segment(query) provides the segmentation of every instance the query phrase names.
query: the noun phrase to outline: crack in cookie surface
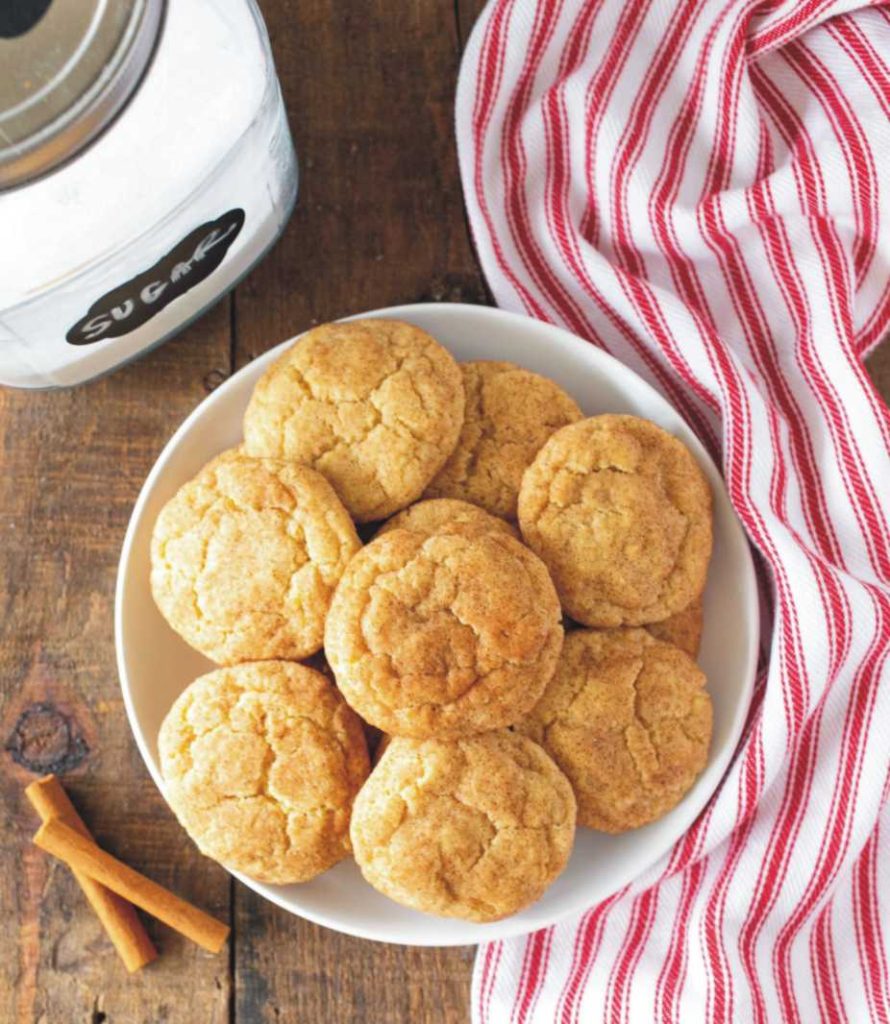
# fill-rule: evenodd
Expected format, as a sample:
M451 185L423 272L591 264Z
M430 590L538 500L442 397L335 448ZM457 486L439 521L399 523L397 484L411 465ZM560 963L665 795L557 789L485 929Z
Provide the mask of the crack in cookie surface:
M632 416L603 415L569 425L551 436L523 477L518 508L522 537L550 568L565 611L584 625L603 627L641 625L662 620L690 605L702 592L712 545L711 496L702 472L685 446L654 424Z
M350 518L326 480L308 467L229 452L210 464L176 494L160 513L153 532L151 586L156 602L169 623L192 645L212 660L224 664L268 658L303 658L321 648L325 615L335 587L350 557L362 546Z
M539 898L566 865L574 839L575 801L568 781L538 744L505 730L451 741L394 738L356 800L351 831L355 856L366 879L383 893L405 905L436 914L486 921L506 917Z
M325 650L345 698L368 721L393 735L454 735L505 726L521 717L535 702L553 671L562 639L559 605L551 581L541 561L512 537L501 533L469 531L429 536L398 528L375 539L350 564L336 592L326 624Z
M257 384L244 418L245 444L251 454L288 458L315 467L331 482L354 518L361 523L384 518L416 499L454 449L464 416L464 395L458 366L448 352L426 333L410 324L384 320L364 320L322 325L312 330L269 368Z
M281 884L311 878L349 854L348 828L352 802L369 771L367 749L359 720L321 673L291 662L269 661L217 670L195 681L176 701L164 721L158 742L166 793L177 817L204 853L257 879Z
M656 640L644 629L621 629L604 631L578 630L567 635L557 669L538 705L514 729L541 743L571 780L578 802L578 823L611 833L638 827L665 814L684 796L706 764L712 725L712 711L703 673L687 654L673 646Z

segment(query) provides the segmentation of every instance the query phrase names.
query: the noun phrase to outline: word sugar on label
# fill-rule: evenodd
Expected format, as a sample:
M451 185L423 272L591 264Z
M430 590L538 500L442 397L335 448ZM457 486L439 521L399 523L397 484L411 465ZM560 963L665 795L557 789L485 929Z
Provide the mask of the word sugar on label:
M140 327L176 299L206 279L221 263L244 224L244 209L234 208L213 221L205 223L196 228L149 269L103 295L92 304L86 314L67 331L66 340L73 345L85 345L122 336Z

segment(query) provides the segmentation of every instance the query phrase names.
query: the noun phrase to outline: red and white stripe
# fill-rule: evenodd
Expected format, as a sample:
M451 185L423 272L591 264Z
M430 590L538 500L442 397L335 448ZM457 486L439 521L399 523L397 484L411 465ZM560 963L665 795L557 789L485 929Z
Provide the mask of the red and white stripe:
M461 171L470 221L485 273L498 304L567 326L630 365L675 403L722 465L732 501L761 557L771 620L764 623L766 665L737 757L717 793L690 833L645 877L578 918L533 935L480 948L472 991L476 1024L689 1021L890 1021L890 812L886 811L890 758L890 418L860 362L890 327L890 9L845 0L490 0L473 32L460 69L456 116Z

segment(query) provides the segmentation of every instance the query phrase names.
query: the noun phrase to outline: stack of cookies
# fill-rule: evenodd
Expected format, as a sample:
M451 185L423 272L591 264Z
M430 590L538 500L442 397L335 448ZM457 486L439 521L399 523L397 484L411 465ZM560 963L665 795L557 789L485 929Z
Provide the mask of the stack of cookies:
M175 495L158 517L152 543L152 591L163 616L186 641L221 667L193 682L176 701L160 730L159 747L168 800L202 852L257 879L277 883L306 881L352 853L369 884L404 905L435 914L489 922L514 913L540 897L569 861L576 824L615 833L653 822L677 804L706 764L712 711L696 656L701 632L701 599L711 548L710 493L699 467L685 446L650 422L627 415L588 418L554 382L506 362L457 363L432 337L413 325L382 319L318 326L281 357L258 382L244 418L244 445L217 457ZM377 740L377 755L372 769L367 745Z

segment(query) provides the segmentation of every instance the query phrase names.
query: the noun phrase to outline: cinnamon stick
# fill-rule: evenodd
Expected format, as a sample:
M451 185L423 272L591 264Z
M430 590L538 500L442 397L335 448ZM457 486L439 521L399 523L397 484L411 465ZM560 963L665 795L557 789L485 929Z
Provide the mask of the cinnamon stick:
M82 872L176 930L207 950L216 953L223 947L229 933L229 927L183 900L104 851L93 842L55 817L43 823L34 838L35 845L63 860L74 870Z
M157 953L134 909L130 903L82 872L74 870L75 877L127 969L132 973L156 959ZM86 826L76 811L61 784L53 774L30 783L24 792L44 822L57 818L88 839L92 838Z

